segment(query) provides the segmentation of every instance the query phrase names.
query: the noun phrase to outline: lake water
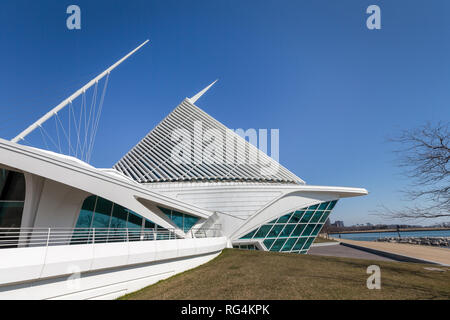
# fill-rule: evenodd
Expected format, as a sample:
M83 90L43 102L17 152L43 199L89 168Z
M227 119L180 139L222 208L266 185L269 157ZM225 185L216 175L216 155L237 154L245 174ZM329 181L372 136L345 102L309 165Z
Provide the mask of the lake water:
M339 238L339 236L343 239L355 240L364 241L373 241L379 238L392 237L398 237L398 232L368 232L366 233L356 233L334 234L330 234L331 237ZM450 237L450 230L436 230L432 231L401 231L400 234L401 237Z

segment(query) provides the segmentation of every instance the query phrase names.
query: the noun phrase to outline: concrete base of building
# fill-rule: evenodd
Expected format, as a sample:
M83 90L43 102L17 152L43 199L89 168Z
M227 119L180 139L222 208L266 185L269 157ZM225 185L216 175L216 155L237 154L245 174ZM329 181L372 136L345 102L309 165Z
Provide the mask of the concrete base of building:
M40 300L44 299L57 300L109 299L114 299L138 290L174 275L196 267L213 259L219 255L221 251L206 254L150 263L89 272L78 275L65 276L5 286L0 287L0 300Z

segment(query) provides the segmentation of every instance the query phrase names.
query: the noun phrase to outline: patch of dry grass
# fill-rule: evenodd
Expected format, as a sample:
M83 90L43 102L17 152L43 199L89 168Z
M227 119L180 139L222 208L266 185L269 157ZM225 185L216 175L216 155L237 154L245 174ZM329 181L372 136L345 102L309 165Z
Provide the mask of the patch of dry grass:
M450 299L450 268L444 268L445 272L434 271L425 269L428 265L408 263L373 261L367 260L253 251L227 249L215 259L203 265L175 276L123 297L121 299L218 299L222 300L247 299ZM381 267L381 290L369 290L366 286L367 277L366 270L371 263Z

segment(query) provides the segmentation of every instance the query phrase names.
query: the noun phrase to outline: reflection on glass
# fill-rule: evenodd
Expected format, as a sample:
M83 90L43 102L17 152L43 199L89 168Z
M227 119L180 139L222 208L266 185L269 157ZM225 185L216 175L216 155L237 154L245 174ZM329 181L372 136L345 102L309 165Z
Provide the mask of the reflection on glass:
M20 228L22 219L25 196L25 176L21 173L4 169L0 169L0 228Z

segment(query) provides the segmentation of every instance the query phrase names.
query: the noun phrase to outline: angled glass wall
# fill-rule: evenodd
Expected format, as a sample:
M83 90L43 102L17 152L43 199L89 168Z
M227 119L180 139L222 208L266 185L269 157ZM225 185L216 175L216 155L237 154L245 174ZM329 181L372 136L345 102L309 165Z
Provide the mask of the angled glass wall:
M158 207L177 227L181 229L185 232L189 231L197 222L199 218L182 213L169 209L161 207L158 206Z
M257 240L261 241L267 250L279 252L306 253L322 228L324 224L338 200L325 202L291 212L273 220L255 229L241 238L243 240Z
M85 199L82 206L77 223L75 228L80 229L89 229L93 228L100 229L95 233L99 237L111 242L111 237L117 237L117 241L121 241L124 236L122 232L114 232L115 229L130 229L130 238L135 238L132 233L136 231L136 236L142 229L154 229L157 231L169 231L162 227L130 210L110 201L100 197L93 195ZM73 243L77 243L77 238L75 235L71 238Z

